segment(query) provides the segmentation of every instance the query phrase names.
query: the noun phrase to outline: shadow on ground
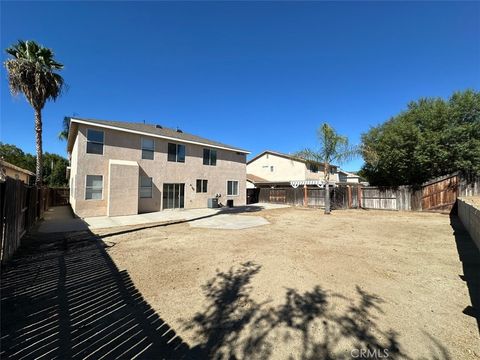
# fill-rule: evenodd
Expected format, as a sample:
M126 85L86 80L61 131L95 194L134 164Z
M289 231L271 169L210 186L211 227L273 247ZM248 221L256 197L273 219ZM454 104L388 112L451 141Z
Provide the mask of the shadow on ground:
M175 359L188 358L189 347L152 309L135 287L126 271L119 271L105 249L108 245L87 231L67 233L41 234L27 237L20 252L1 274L1 357L11 359L56 358L63 359L137 358L152 359Z
M294 289L287 289L283 303L272 307L268 302L258 303L251 296L251 280L260 270L260 266L249 261L238 268L232 268L227 272L220 272L203 286L207 305L191 319L183 319L184 329L195 333L198 339L203 339L200 344L191 349L193 355L198 358L209 359L267 359L271 357L291 359L348 359L357 358L380 359L414 359L408 355L399 342L397 333L392 329L382 330L377 321L383 313L381 306L383 302L381 298L356 286L356 298L348 298L317 286L311 290L301 293ZM451 359L448 350L434 338L424 332L426 340L430 345L430 359ZM287 352L280 355L274 352L280 342ZM347 304L343 310L338 309L339 300Z
M458 254L463 267L463 275L461 275L462 280L465 282L468 288L471 301L471 305L465 305L464 314L476 318L478 328L480 334L480 252L458 217L454 213L450 217L450 223L454 233Z

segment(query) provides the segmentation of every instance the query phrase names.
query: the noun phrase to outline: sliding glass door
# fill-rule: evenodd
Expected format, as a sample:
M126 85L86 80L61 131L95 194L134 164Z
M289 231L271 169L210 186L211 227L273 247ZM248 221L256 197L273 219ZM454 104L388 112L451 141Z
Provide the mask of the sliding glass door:
M184 208L184 194L185 184L163 184L163 209L169 209Z

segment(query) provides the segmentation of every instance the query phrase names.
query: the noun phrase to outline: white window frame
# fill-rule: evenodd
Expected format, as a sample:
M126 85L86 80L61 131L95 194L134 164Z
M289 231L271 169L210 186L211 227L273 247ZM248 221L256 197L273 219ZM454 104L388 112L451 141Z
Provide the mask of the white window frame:
M153 198L153 177L147 176L143 176L141 175L139 180L139 198L144 199L149 199ZM141 181L141 179L142 177L147 178L149 178L151 182L151 186L149 187L142 186ZM151 191L150 196L142 196L141 191L142 188L150 188Z
M204 148L203 150L203 154L205 154L205 150L207 150L209 151L208 162L206 165L204 162L204 156L202 160L204 166L217 166L218 158L218 153L216 149L208 148ZM212 151L216 152L215 153L215 164L212 164Z
M199 194L204 194L208 192L208 179L196 179L195 190L196 193ZM198 181L200 181L201 187L200 185L200 190L197 185L198 185ZM204 182L206 182L206 191L204 188ZM199 190L201 191L198 191Z
M98 155L102 156L104 155L105 139L105 131L91 128L87 128L86 145L85 149L85 153L91 155ZM101 154L89 153L88 150L88 144L89 142L93 143L100 144L100 142L93 141L89 141L88 139L88 135L89 131L95 131L102 132L103 134L103 142L101 143L102 145L102 152Z
M85 176L85 193L84 197L85 201L99 201L104 200L104 176L102 175L88 174L86 175ZM102 192L101 193L102 197L99 199L87 199L87 177L90 176L101 176L102 178L102 189L101 187Z
M240 192L240 182L237 180L233 180L231 179L226 181L226 196L232 197L236 197L239 196ZM228 192L228 182L237 182L237 194L229 195Z
M187 153L187 148L185 144L173 142L168 142L167 145L167 162L184 163L186 163ZM176 150L175 151L175 161L171 160L168 159L169 155L169 150L168 148L170 144L176 145L175 146ZM179 146L183 146L184 148L184 161L179 161Z
M141 137L141 159L144 160L154 160L155 158L155 140L152 138L145 137ZM143 150L152 151L153 155L153 158L151 159L143 158ZM146 148L144 148L144 144L143 146L144 140L151 140L153 143L153 147L152 149Z

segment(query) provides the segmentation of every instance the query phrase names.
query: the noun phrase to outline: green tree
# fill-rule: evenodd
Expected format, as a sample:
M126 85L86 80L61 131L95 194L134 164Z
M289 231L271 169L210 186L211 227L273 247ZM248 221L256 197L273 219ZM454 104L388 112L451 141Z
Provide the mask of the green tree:
M32 155L24 152L13 144L5 144L0 141L0 158L12 164L33 172L35 171L36 158Z
M8 78L11 92L13 96L23 93L25 97L34 110L35 116L36 148L36 186L42 185L42 110L45 104L49 100L55 100L60 96L64 86L64 79L54 71L63 69L63 65L55 61L53 51L42 46L33 41L23 41L19 40L18 43L6 49L6 52L13 57L9 59L4 63L8 73Z
M66 177L66 171L68 164L68 160L57 154L53 154L48 152L43 155L44 165L43 172L43 178L46 185L53 187L60 187L68 185L68 180ZM5 144L0 142L0 158L12 164L33 172L36 167L36 158L33 154L26 153L14 145L10 144Z
M330 214L331 211L329 187L328 187L330 176L330 166L334 163L340 164L358 155L358 150L356 146L350 145L348 138L339 134L330 126L326 123L323 123L317 130L317 137L319 144L319 149L314 149L306 148L296 153L296 155L310 163L315 164L322 163L324 168L324 181L326 185L325 198L325 214Z
M52 187L62 187L68 185L68 180L66 177L66 171L68 164L68 160L59 155L46 152L44 155L44 172L43 174L45 183Z
M418 185L432 178L461 170L474 173L480 173L480 93L470 90L454 93L448 101L438 98L425 98L409 104L407 110L392 118L383 124L371 129L366 133L362 135L362 150L365 163L360 173L373 185L391 186L406 185Z

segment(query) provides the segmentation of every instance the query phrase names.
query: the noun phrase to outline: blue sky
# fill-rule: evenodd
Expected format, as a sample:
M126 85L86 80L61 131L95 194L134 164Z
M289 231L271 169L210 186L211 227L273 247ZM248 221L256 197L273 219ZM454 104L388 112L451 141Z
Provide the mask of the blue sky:
M56 103L48 103L44 109L44 150L65 155L65 144L57 139L63 117L67 115L115 120L138 121L180 128L185 131L250 150L253 155L266 149L289 152L316 145L315 132L320 123L327 122L355 143L359 142L361 133L399 113L409 101L425 96L447 97L454 91L480 87L480 3L470 2L327 2L175 2L1 2L1 49L20 39L33 39L54 50L58 60L66 65L62 74L70 88ZM25 151L34 152L33 112L23 97L12 98L9 92L5 70L2 66L1 75L0 141L17 145ZM356 170L363 164L360 158L342 166L350 170ZM2 52L2 63L7 56Z

